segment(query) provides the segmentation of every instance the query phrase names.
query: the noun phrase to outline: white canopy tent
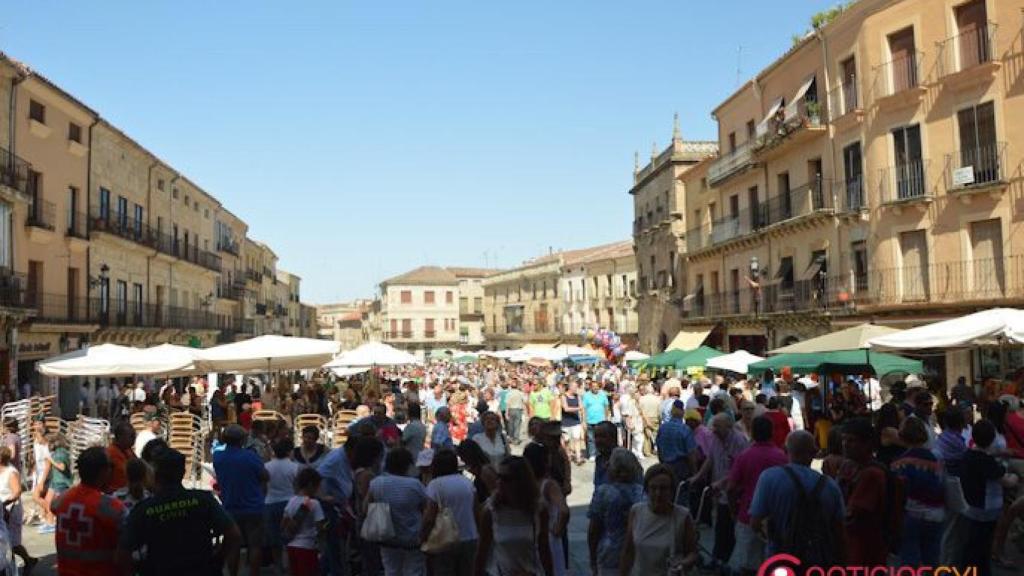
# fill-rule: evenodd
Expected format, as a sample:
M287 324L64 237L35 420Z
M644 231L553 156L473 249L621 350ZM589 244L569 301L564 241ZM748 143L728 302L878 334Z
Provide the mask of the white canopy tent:
M329 368L333 374L340 378L344 378L364 373L369 371L370 367L352 367L350 368L342 367Z
M78 376L111 377L141 375L157 375L177 373L194 367L192 358L179 353L154 353L134 348L111 344L94 345L51 358L38 364L38 371L43 375L57 377L73 377Z
M624 355L624 360L628 362L629 361L639 361L649 359L650 357L649 355L635 350L628 350Z
M936 348L949 349L964 348L1008 342L1024 343L1024 310L1005 308L994 308L965 316L905 330L898 333L873 338L868 342L872 349L885 350L910 350Z
M332 359L339 351L340 343L333 341L272 335L266 335L247 340L214 347L201 351L202 365L211 372L235 371L282 370L299 370L319 367Z
M725 370L740 374L748 374L748 365L765 359L743 350L738 351L709 359L706 363L706 367L721 370Z
M423 362L414 355L397 349L389 345L379 342L368 342L352 350L346 352L324 364L325 369L379 366L417 365Z

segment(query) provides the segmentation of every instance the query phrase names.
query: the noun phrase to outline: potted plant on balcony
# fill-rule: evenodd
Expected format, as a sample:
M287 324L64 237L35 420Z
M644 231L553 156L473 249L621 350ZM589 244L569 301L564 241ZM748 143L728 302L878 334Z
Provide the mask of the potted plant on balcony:
M821 103L815 100L810 100L806 102L806 112L809 125L813 126L817 126L821 124Z

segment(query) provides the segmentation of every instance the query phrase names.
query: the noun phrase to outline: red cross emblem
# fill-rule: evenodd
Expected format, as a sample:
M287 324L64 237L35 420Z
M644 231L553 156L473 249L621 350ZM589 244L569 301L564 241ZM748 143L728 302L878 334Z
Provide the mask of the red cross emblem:
M85 508L81 503L70 504L66 512L60 515L58 521L58 530L65 536L65 541L68 545L77 547L81 545L83 539L92 536L94 520L84 514Z

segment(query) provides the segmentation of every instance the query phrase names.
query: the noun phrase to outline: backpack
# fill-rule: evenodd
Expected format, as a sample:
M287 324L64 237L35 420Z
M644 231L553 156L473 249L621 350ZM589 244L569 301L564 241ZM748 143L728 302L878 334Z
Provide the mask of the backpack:
M797 474L788 466L780 467L791 480L796 490L797 498L789 515L779 550L800 559L803 564L828 568L839 564L840 536L836 531L834 522L828 517L824 506L819 502L828 480L826 476L820 475L811 492L807 492Z

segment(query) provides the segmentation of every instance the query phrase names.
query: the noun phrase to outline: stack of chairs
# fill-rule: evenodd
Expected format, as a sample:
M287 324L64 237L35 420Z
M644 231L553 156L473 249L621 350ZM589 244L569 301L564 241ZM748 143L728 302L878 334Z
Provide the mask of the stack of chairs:
M140 432L145 426L145 412L135 412L130 415L130 422L136 433Z
M294 430L294 442L297 447L301 444L302 430L309 426L314 426L318 429L319 433L320 442L324 444L329 448L332 446L332 439L330 435L329 423L326 417L319 414L302 414L296 416Z
M191 478L195 487L201 478L201 468L205 443L206 429L201 418L188 412L177 412L170 415L168 426L168 444L171 448L180 452L186 458L186 477Z
M357 413L353 410L338 410L334 415L332 424L333 434L333 446L338 447L343 446L347 438L349 425L358 419Z
M44 421L47 435L61 434L68 438L69 428L68 422L56 416L45 416Z
M33 440L32 435L33 400L25 399L20 401L5 403L0 410L0 419L5 424L10 421L16 422L18 427L18 433L20 440L20 470L28 470L30 463L28 459L32 451Z
M107 420L79 415L77 419L68 424L68 438L71 448L72 463L77 463L78 457L85 449L96 446L104 447L109 444L110 434L110 424Z
M272 410L258 410L253 413L252 422L261 421L273 422L280 421L289 423L289 419L279 412Z

